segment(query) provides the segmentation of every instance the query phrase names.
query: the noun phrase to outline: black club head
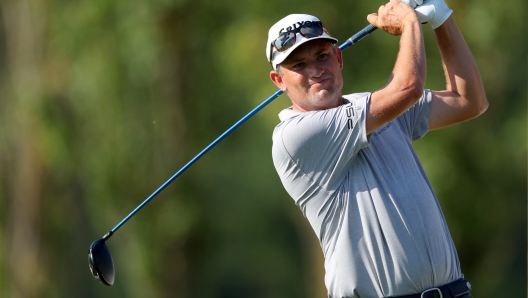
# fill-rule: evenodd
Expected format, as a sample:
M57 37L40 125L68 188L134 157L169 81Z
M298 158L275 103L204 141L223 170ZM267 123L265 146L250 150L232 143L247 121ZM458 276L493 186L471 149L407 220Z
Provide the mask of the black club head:
M113 261L104 239L100 239L93 242L90 247L88 257L89 264L90 270L94 278L100 282L100 283L108 286L112 286L114 282L115 272Z

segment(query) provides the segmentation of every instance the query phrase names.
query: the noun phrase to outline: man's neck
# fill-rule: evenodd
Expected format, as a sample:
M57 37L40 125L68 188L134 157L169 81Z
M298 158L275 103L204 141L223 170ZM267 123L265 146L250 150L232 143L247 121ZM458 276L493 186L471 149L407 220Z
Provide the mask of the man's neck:
M304 108L292 102L292 110L302 112L308 112L312 111L325 110L333 108L335 108L344 104L345 104L345 100L341 95L341 99L336 106L332 106L319 108Z

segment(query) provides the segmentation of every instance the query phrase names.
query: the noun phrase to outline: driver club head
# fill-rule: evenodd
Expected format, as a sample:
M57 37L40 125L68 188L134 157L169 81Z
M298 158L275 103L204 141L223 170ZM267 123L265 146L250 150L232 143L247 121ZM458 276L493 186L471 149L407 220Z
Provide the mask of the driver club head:
M90 247L88 257L89 264L90 270L94 278L104 285L108 286L112 286L114 282L115 272L113 261L109 251L105 243L105 239L100 239L93 242Z

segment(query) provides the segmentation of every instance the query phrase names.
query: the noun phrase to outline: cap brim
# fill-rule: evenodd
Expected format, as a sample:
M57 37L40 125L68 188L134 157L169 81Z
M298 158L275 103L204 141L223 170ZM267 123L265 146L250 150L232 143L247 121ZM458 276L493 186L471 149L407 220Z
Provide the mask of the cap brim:
M299 34L297 34L297 38L296 42L292 47L287 50L283 52L277 52L276 50L272 52L272 56L276 56L272 61L273 68L276 70L278 65L282 63L294 50L303 44L310 41L324 39L328 40L334 44L338 42L338 40L326 34L319 36L311 38L305 38L303 37ZM278 53L278 55L275 54Z

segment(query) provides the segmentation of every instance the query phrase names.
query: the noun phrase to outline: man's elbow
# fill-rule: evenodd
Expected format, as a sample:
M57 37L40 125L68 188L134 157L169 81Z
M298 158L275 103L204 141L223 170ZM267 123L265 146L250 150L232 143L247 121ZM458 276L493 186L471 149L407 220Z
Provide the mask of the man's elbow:
M484 96L482 101L479 105L478 111L479 109L479 115L483 114L488 108L489 107L489 103L486 97Z
M486 95L482 95L479 101L478 102L476 109L477 115L478 116L482 115L488 109L489 105L488 98L487 100Z
M408 94L408 98L412 99L414 105L423 95L424 93L424 87L423 83L417 81L415 84L414 84L407 90Z
M485 95L483 95L473 99L474 100L469 100L467 101L471 103L471 113L470 118L474 118L479 116L481 115L488 109L489 103Z
M472 117L477 117L483 114L487 109L489 105L486 95L484 87L481 79L473 83L468 85L467 89L465 90L466 100L469 104L473 113Z
M414 105L423 95L424 91L424 79L418 76L412 76L409 78L403 78L400 76L396 76L392 75L388 85L384 89L388 90L392 96L394 96L403 100L402 103L404 102L410 106Z

